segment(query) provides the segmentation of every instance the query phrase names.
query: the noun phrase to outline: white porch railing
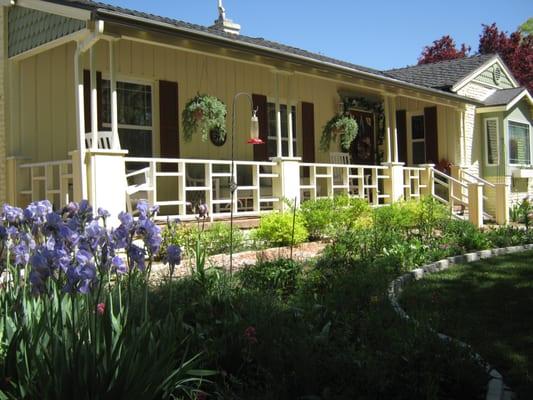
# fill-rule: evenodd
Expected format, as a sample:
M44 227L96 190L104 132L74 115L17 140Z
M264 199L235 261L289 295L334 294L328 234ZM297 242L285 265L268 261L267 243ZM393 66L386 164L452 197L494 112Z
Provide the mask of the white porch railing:
M404 186L403 184L404 192L404 200L419 199L421 196L421 189L425 189L427 186L421 182L421 174L425 169L421 167L403 167L404 175Z
M230 216L231 193L230 186L232 180L231 161L220 160L147 158L139 158L125 157L128 172L128 193L131 202L138 198L147 198L160 207L159 219L167 218L194 219L197 213L196 206L203 202L207 205L211 219ZM278 164L271 162L235 161L235 167L233 181L238 184L234 194L234 215L238 217L259 215L264 212L277 208L281 199L274 195L274 180L280 177L273 168Z
M25 202L29 202L47 199L57 208L63 207L69 203L73 197L73 185L72 164L72 160L63 160L61 161L55 161L23 164L19 166L21 174L23 189L19 191L19 195L24 198Z
M390 177L383 173L389 169L384 166L362 165L355 165L316 163L300 163L300 190L302 199L314 199L329 197L342 193L361 198L367 199L369 203L375 206L382 204L389 195L384 193L384 181Z

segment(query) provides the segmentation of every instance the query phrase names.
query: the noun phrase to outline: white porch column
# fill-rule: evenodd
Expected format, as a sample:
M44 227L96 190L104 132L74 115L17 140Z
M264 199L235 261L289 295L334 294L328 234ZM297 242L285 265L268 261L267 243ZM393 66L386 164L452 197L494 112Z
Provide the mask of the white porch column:
M277 153L276 153L278 158L282 157L282 149L281 126L281 119L280 102L280 98L279 91L280 93L279 82L279 73L276 73L276 102L275 106L276 116L276 135L277 149Z
M74 201L80 201L88 198L87 183L87 175L85 165L85 125L84 102L84 96L83 73L81 45L79 43L75 52L74 61L75 94L76 112L77 144L77 149L74 153L73 158L73 169L78 172L75 180L73 176L74 188Z
M390 164L391 160L391 124L390 115L389 100L389 96L385 94L384 99L384 110L385 114L386 132L386 158L385 162Z
M275 173L277 173L279 177L273 180L273 193L275 197L280 199L276 208L282 211L287 210L288 207L284 200L285 199L295 203L295 207L299 207L300 203L300 169L299 164L301 159L297 157L290 158L288 157L275 158L271 158L271 161L278 163L273 169Z
M116 76L117 72L116 51L116 41L112 39L109 43L110 71L110 80L111 102L111 129L113 137L112 147L115 151L120 149L120 143L118 131L118 106L117 83Z
M91 98L91 123L92 145L92 149L98 149L98 116L97 93L97 86L96 63L96 56L95 52L94 47L91 47L90 52L90 76Z
M287 118L288 140L288 157L290 158L294 157L293 139L294 131L293 133L292 119L293 115L292 110L292 104L290 100L290 75L287 75Z
M389 101L390 105L390 110L389 115L391 122L391 133L392 155L392 161L396 163L398 162L398 141L397 132L396 109L396 96L391 96Z

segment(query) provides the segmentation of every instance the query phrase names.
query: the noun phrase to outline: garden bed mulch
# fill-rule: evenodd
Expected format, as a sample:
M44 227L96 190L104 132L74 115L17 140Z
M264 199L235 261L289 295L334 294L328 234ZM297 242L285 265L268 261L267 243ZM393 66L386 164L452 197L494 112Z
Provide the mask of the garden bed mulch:
M290 258L290 246L260 250L252 250L233 254L233 271L237 271L248 265L252 265L260 261L269 261L281 258ZM323 250L327 244L326 242L307 242L293 247L293 259L297 261L302 261L317 257ZM206 267L214 267L223 268L229 271L230 259L229 254L220 254L209 257L206 263ZM194 261L190 259L185 259L175 270L174 277L182 277L190 274ZM153 263L152 270L156 276L160 276L168 274L168 266L162 263Z

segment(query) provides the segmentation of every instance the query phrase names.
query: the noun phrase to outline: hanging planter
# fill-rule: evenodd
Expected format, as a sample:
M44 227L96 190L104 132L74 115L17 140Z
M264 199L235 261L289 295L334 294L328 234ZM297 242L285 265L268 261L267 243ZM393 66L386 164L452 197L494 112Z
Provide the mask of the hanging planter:
M339 144L342 151L349 151L351 144L358 134L358 124L353 118L345 114L340 114L335 116L327 122L323 129L320 141L320 147L322 151L328 151L330 146L331 141L336 141L337 137L339 138Z
M211 132L215 130L221 141L225 141L226 132L225 119L227 111L226 106L223 102L216 97L207 95L198 95L188 101L182 114L182 119L184 135L185 140L190 141L195 133L199 132L203 141L207 141L210 138Z

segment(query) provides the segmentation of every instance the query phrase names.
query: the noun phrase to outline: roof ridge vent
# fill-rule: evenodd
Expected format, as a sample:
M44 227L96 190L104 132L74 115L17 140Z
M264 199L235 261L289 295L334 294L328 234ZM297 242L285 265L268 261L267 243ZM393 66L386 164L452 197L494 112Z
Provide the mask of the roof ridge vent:
M218 15L219 13L218 19L214 21L214 25L209 28L217 29L230 34L239 35L240 33L241 26L226 17L226 13L222 3L222 0L218 0Z

